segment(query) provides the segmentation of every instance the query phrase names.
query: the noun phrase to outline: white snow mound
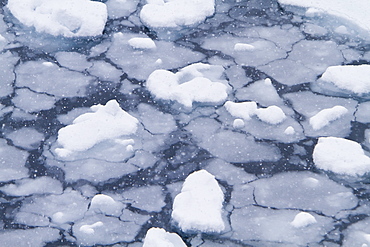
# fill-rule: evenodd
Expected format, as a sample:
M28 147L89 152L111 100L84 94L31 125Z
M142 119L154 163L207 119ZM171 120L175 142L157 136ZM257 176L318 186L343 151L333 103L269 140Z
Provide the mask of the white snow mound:
M314 216L309 213L305 212L301 212L297 214L294 219L290 224L294 227L296 228L300 228L308 226L312 224L317 223L317 222Z
M332 66L328 67L319 80L322 81L332 83L337 87L357 94L363 94L370 93L370 65L345 65L343 66Z
M171 233L167 232L163 229L159 228L151 228L147 231L146 238L145 236L143 247L186 247L186 245L179 236L175 233Z
M62 128L58 132L58 143L64 147L55 150L59 156L64 157L74 152L78 152L85 151L91 148L95 145L103 141L111 139L117 139L120 143L124 142L131 145L133 141L132 139L122 140L117 138L133 134L136 132L139 121L121 108L116 100L112 100L103 105L95 105L91 107L92 113L86 113L81 115L74 120L72 124Z
M215 1L213 0L147 0L147 4L143 7L140 13L140 17L142 22L146 25L153 28L174 28L184 26L190 26L204 21L206 17L213 15L215 8Z
M165 70L156 70L150 74L146 82L147 89L155 96L160 99L177 101L187 107L192 107L193 102L197 102L219 104L224 102L227 98L230 87L228 86L226 81L220 79L221 76L224 70L222 66L211 65L200 63L196 63L183 68L179 72L175 73Z
M29 27L34 27L37 32L44 32L56 36L61 35L66 37L97 36L102 34L107 18L107 9L105 4L97 1L83 0L9 0L7 6L7 7L14 16L17 19L23 24Z
M253 116L257 116L261 121L274 125L282 123L286 119L286 115L280 107L273 105L266 108L258 108L257 103L253 101L249 102L240 102L236 103L236 102L227 101L224 105L226 109L233 117L240 118L247 121L251 119Z
M184 231L218 232L224 231L225 226L222 217L222 204L224 200L224 195L214 176L205 170L202 170L191 173L186 179L182 187L181 193L176 196L174 200L172 216L173 220L177 222L180 228Z
M314 130L318 130L326 126L331 122L336 120L340 118L348 112L348 109L342 106L338 105L331 108L324 109L312 117L310 118L309 122L312 127Z
M356 142L342 138L332 137L320 137L317 144L314 149L313 154L313 160L316 166L321 169L341 174L354 176L357 175L364 175L365 173L370 171L370 158L366 156L360 144Z

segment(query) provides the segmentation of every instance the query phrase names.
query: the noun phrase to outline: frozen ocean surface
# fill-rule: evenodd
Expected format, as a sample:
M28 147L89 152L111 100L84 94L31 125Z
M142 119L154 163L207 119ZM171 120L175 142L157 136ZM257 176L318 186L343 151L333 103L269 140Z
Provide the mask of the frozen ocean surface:
M231 247L370 246L370 0L313 0L309 1L295 0L3 0L0 4L0 247L106 246L139 247Z

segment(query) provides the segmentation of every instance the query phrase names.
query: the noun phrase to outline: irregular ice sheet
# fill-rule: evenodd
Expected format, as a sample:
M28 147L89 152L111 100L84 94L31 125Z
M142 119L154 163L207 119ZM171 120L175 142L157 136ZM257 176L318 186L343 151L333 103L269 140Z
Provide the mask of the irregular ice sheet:
M28 177L28 170L25 166L26 161L29 153L8 145L5 139L0 139L0 168L2 172L0 174L0 181L5 182L9 181Z
M61 35L67 37L92 36L101 35L104 28L107 17L107 10L105 4L99 2L87 0L65 0L61 1L57 0L9 0L7 6L11 13L22 23L27 26L35 28L37 32L44 32L56 36Z

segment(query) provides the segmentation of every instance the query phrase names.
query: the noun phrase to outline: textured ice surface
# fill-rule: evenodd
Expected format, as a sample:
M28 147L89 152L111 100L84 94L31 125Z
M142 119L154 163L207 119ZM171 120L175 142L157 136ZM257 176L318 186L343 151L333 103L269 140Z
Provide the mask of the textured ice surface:
M252 0L227 1L223 0L89 0L8 0L1 5L0 26L0 246L185 246L212 247L369 246L369 184L370 112L367 72L370 59L367 17L369 13L368 3L338 1Z

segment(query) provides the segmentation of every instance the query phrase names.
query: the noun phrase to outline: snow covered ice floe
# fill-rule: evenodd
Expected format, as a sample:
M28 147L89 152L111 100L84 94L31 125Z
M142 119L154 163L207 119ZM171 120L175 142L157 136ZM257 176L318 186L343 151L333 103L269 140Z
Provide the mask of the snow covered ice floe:
M221 66L212 65L200 63L196 63L183 68L179 72L175 73L165 70L157 70L150 74L146 82L146 86L151 93L157 98L159 99L176 101L188 108L191 108L194 102L198 102L203 103L219 105L225 101L228 95L230 88L227 83L222 77L224 70Z
M163 246L170 247L185 247L187 246L177 234L168 232L163 229L159 228L150 228L147 232L144 240L143 247L165 247Z
M342 138L328 137L320 137L318 142L314 149L313 155L313 159L316 166L321 169L345 175L349 175L353 176L357 175L361 176L370 171L370 157L367 156L359 143L346 139Z
M354 65L332 66L328 67L322 75L317 81L312 83L313 90L329 95L350 97L351 96L363 97L367 99L370 92L370 65L365 64L363 65Z
M326 1L314 0L309 1L291 0L278 0L281 4L286 5L298 6L301 7L308 8L307 12L308 16L311 13L326 13L340 18L345 20L353 26L353 25L362 30L361 33L366 38L370 38L368 34L370 30L370 19L368 13L363 10L370 8L370 4L368 1L364 1L358 0L349 2L345 0L330 0Z
M184 26L189 26L200 23L207 17L213 15L215 8L215 0L205 0L201 1L197 0L171 0L167 1L159 0L147 0L147 4L144 5L140 13L140 18L143 23L147 26L154 29L163 28L180 28Z
M96 1L84 0L65 0L61 1L55 0L9 0L6 6L10 11L14 17L18 19L23 25L30 27L34 27L37 32L44 32L56 36L60 35L65 37L96 36L102 34L107 18L107 9L105 4Z
M222 210L224 198L224 195L213 175L212 175L205 170L200 170L189 175L186 179L180 193L175 198L173 204L172 218L178 225L182 231L196 231L212 233L218 233L223 231L225 227L222 217Z
M67 126L59 130L58 135L58 142L62 147L55 150L59 156L64 157L71 155L75 152L85 151L91 148L95 145L106 140L114 139L118 142L126 146L126 152L131 152L134 141L131 139L119 139L124 136L128 136L135 133L138 127L137 126L139 121L120 108L119 104L114 100L110 100L105 106L101 105L96 105L91 107L92 113L87 113L80 116L74 120L72 125Z

